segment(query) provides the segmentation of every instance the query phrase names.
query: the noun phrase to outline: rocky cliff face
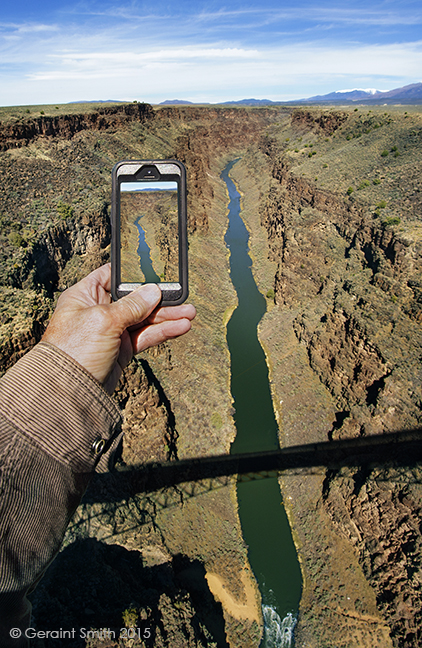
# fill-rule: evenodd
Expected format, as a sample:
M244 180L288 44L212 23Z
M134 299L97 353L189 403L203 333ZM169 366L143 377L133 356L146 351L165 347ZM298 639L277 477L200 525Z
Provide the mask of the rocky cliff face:
M234 434L228 383L229 370L223 318L228 296L232 301L222 240L225 222L224 206L214 214L216 200L220 200L215 159L241 150L276 113L223 110L210 111L165 109L160 111L133 105L97 113L56 118L23 118L17 126L3 126L1 206L2 263L0 276L2 306L5 316L1 333L3 371L40 338L57 293L109 258L110 237L109 214L111 167L120 159L160 159L176 157L186 163L188 174L191 243L191 292L199 311L198 326L188 342L161 345L130 365L115 396L125 413L125 437L121 459L126 466L226 451ZM39 628L57 618L57 622L88 626L109 618L120 627L128 614L156 628L148 645L243 645L258 645L260 635L258 598L247 563L246 552L233 499L234 481L214 492L206 488L179 488L145 497L129 497L117 482L96 485L79 510L69 530L63 555L33 600ZM100 552L112 555L114 545L123 548L120 557L135 569L143 567L141 592L134 582L127 588L115 573L117 595L91 604L85 602L93 596L88 584L83 602L63 584L84 552L83 538L101 538ZM233 604L235 616L214 600L207 578L209 571ZM110 587L106 572L96 578L98 591ZM204 257L204 244L215 249L209 262ZM155 594L151 584L157 577L159 581ZM12 294L16 308L11 309Z
M0 124L0 150L5 151L11 148L18 148L26 146L41 137L66 139L70 139L76 134L83 131L110 131L125 128L132 122L141 123L154 118L154 112L151 106L147 104L136 103L130 104L106 106L86 114L67 114L56 116L40 116L36 118L22 119L13 123Z
M407 232L398 232L379 221L378 217L366 214L362 207L348 204L329 192L316 189L305 180L292 178L282 163L275 166L273 176L278 182L271 191L262 218L268 232L272 257L278 264L275 285L276 301L289 307L314 303L312 311L301 314L294 323L298 339L306 344L310 365L338 403L338 413L334 436L350 433L359 434L416 427L420 422L419 370L417 349L420 343L419 320L422 306L417 292L410 288L419 282L421 274L420 242ZM402 365L400 358L403 352L407 355L406 369Z
M392 470L388 473L376 469L366 474L358 471L343 475L331 475L324 493L324 503L339 532L351 543L357 553L365 575L376 593L377 607L388 623L394 646L414 647L418 645L420 638L421 616L420 585L420 566L421 546L420 522L421 510L420 486L412 483L414 479L420 481L421 471L401 473Z
M218 176L228 159L243 156L236 168L251 240L257 284L268 297L268 312L259 328L270 367L272 392L283 444L347 438L421 426L422 288L420 158L422 131L419 112L354 111L172 107L155 110L143 104L98 108L82 114L29 116L24 114L0 124L0 290L0 343L2 372L40 338L57 293L108 259L110 239L109 213L111 168L118 159L178 158L188 170L191 295L199 314L191 338L154 348L129 367L115 397L125 412L125 442L121 454L126 465L227 452L234 435L225 324L236 299L229 278L224 242L226 197ZM366 472L352 468L283 477L282 487L305 579L297 636L297 646L412 647L420 643L420 472L417 466L405 471L377 465ZM156 645L201 645L258 646L260 630L255 618L236 618L214 600L206 575L217 573L238 607L248 603L241 575L247 560L233 498L233 486L191 497L183 489L145 498L128 497L114 481L98 483L74 519L63 556L64 573L71 574L73 563L92 550L107 572L96 588L119 581L118 592L112 599L116 623L130 610L139 620L157 623ZM69 623L87 624L112 612L106 599L94 609L85 600L99 598L87 581L83 609L71 606L73 588L61 587L60 563L35 600L39 620L68 609ZM137 598L134 582L126 590L110 566L118 555L147 584Z
M291 314L292 327L298 343L306 353L308 365L330 398L331 422L322 427L328 440L421 427L421 305L419 287L422 261L420 231L421 204L412 181L401 187L400 218L381 216L386 200L372 206L369 200L351 200L352 191L342 194L300 173L293 155L278 156L271 151L273 181L262 209L262 222L267 231L271 259L278 264L274 284L276 308ZM419 469L407 476L378 469L365 471L328 471L320 485L322 497L314 504L332 519L338 533L352 545L365 576L375 592L377 607L390 627L390 635L395 646L416 646L420 640L420 541L421 491L414 481L422 477ZM302 140L304 128L318 132L321 128L315 116L300 113L292 116L292 132ZM392 204L398 195L398 170L386 193ZM342 114L336 121L331 115L329 130L330 135L346 120ZM360 170L362 179L379 177L363 163ZM310 440L314 434L303 429L297 440ZM357 645L367 645L362 635ZM286 430L292 429L292 423L286 423Z
M197 126L178 138L174 156L184 163L188 171L188 182L190 198L190 228L191 234L198 229L206 234L209 224L208 220L213 194L213 189L209 176L212 164L215 159L221 156L227 155L229 151L239 152L256 139L261 137L262 129L265 124L276 119L276 114L270 110L264 110L257 115L253 112L236 109L225 109L212 108L207 110L205 124L203 119L204 113L201 109L195 108L178 109L174 108L165 108L160 111L160 115L165 119L176 120L184 124L198 124Z

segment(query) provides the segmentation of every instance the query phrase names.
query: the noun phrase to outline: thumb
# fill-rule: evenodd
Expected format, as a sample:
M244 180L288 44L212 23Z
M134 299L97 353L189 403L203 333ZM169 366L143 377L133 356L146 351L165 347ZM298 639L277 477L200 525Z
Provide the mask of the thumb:
M155 284L145 284L131 293L125 296L111 305L118 319L118 324L123 330L131 326L138 324L148 317L161 300L162 294L160 288Z

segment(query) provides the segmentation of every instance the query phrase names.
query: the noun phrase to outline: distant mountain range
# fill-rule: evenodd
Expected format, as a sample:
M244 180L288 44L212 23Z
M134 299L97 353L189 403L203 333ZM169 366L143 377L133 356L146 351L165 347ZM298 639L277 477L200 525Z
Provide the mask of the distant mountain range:
M422 82L420 82L384 92L373 89L354 89L341 91L337 91L324 95L320 95L288 102L275 102L271 100L263 99L245 99L237 101L231 101L225 102L219 105L236 105L253 106L276 105L288 105L301 103L318 104L351 104L355 103L368 104L418 104L422 103ZM175 99L163 101L160 105L193 105L193 102Z
M167 100L160 103L159 105L194 105L193 102L182 100L175 99L173 100Z
M409 104L422 102L422 83L416 83L384 92L371 89L357 89L333 92L326 95L319 95L300 100L300 102L321 103L355 103L353 102L379 104L388 103L407 103Z

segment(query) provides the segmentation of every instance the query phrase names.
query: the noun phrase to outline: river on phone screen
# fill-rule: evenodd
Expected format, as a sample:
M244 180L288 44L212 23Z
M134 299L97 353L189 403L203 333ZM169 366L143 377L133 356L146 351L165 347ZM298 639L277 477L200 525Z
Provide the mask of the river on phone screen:
M156 273L153 267L150 248L147 243L145 237L145 232L141 224L140 220L143 216L138 216L134 222L138 230L139 235L137 253L139 257L140 266L145 278L145 282L152 283L160 283L160 277Z
M231 390L234 403L237 435L231 449L231 453L262 451L278 448L278 429L273 409L265 355L257 336L257 326L266 310L266 300L258 290L252 272L252 264L248 248L249 234L241 217L240 195L229 174L237 159L228 164L220 175L226 184L229 197L228 212L228 226L225 236L225 242L230 251L230 275L238 296L238 305L227 326L227 339L231 360ZM261 648L286 648L294 645L294 632L302 586L301 572L287 517L282 502L279 484L275 477L238 483L237 494L240 518L244 540L248 546L248 557L262 596L262 608L265 630Z

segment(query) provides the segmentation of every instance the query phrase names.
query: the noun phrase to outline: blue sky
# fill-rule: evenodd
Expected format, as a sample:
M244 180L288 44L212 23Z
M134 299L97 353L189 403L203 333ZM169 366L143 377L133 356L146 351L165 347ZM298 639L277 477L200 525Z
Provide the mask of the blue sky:
M347 1L267 0L223 3L219 0L195 1L132 0L117 2L106 0L100 2L56 0L36 3L24 1L4 2L0 12L0 105L54 104L86 100L135 100L157 103L167 99L184 99L197 102L216 102L254 97L276 100L291 100L355 87L388 90L422 80L422 3L418 0Z

